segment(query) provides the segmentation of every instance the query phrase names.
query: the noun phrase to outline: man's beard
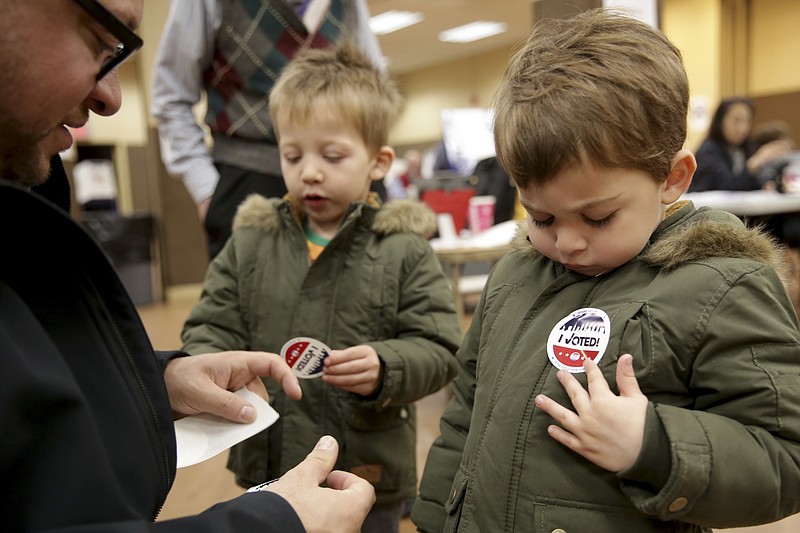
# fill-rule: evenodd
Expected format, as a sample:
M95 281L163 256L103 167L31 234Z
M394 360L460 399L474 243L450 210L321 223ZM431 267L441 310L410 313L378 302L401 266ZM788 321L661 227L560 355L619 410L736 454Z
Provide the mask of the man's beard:
M27 187L41 184L46 180L49 174L49 156L42 153L39 142L30 135L20 134L15 135L10 132L20 132L19 128L3 127L0 131L0 179L8 180Z

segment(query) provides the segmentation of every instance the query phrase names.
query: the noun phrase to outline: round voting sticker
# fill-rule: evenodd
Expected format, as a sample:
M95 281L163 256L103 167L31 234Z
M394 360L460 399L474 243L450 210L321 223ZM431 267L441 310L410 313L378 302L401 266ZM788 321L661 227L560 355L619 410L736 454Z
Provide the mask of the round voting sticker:
M281 355L286 362L298 377L306 379L321 377L325 358L330 354L330 348L320 341L312 338L304 337L298 337L292 339L285 343L281 350Z
M586 359L590 359L598 363L604 354L610 337L610 320L608 316L603 310L594 308L584 308L575 311L557 323L552 330L548 338L547 349L548 356L552 364L558 368L573 373L584 372L583 364Z

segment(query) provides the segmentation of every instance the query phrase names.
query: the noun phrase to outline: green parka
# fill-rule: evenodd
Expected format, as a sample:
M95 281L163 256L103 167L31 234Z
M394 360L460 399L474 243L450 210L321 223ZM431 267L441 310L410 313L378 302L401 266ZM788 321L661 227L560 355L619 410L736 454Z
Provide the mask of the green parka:
M461 371L453 383L454 395L441 420L441 435L430 451L412 518L422 531L612 533L695 532L774 521L800 510L800 337L796 317L776 268L781 254L770 240L725 212L699 209L688 203L676 207L656 230L641 255L601 278L576 274L537 253L524 237L516 241L519 248L500 261L492 272L458 357ZM635 465L620 474L607 472L549 437L546 427L554 421L533 403L540 392L572 409L572 404L559 382L546 350L550 333L565 317L582 308L602 309L610 319L609 344L598 366L617 395L615 368L619 355L632 353L639 386L649 400L643 448ZM586 388L585 373L574 374Z
M272 427L232 449L228 465L244 487L277 477L300 462L323 434L330 434L340 442L340 455L336 468L352 471L374 483L379 503L407 498L416 495L416 450L414 402L446 385L458 372L454 355L461 339L451 293L441 267L424 235L435 229L435 216L423 203L395 202L379 207L360 202L352 205L339 231L311 267L299 212L291 200L268 199L253 195L241 205L235 218L233 236L210 266L199 303L193 309L183 331L184 350L193 354L238 349L278 353L287 340L300 336L316 338L336 350L366 343L374 348L382 361L382 383L373 398L364 398L323 383L321 379L302 379L303 398L298 401L289 400L273 380L265 379L271 403L281 417Z

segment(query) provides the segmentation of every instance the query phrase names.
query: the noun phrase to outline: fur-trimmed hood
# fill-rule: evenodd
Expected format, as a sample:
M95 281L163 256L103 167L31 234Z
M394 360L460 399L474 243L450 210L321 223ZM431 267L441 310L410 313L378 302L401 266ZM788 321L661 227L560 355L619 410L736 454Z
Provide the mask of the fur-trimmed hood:
M702 260L714 257L722 257L753 260L771 266L785 282L788 278L787 266L776 240L760 227L747 227L735 216L727 212L703 208L697 210L689 201L681 201L672 205L667 211L667 216L651 238L651 243L642 253L639 258L647 264L671 270L689 262ZM524 223L520 225L512 242L514 248L534 257L542 255L529 243Z
M355 204L354 210L373 208L377 209L371 227L375 233L386 235L397 233L413 233L428 239L437 229L436 215L425 203L408 200L396 200L381 206L371 199L366 203ZM239 207L233 222L233 230L246 227L260 229L270 234L282 228L281 217L277 207L283 202L287 202L292 208L295 216L300 222L302 215L297 203L290 194L281 199L269 199L253 193Z

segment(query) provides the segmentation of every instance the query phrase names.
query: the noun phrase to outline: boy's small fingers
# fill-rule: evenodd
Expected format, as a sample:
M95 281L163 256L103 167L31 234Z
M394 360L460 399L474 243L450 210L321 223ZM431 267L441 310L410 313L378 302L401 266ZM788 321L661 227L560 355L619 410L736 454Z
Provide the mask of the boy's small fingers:
M633 357L629 354L623 354L617 363L616 374L617 385L621 395L638 395L642 394L633 368Z

